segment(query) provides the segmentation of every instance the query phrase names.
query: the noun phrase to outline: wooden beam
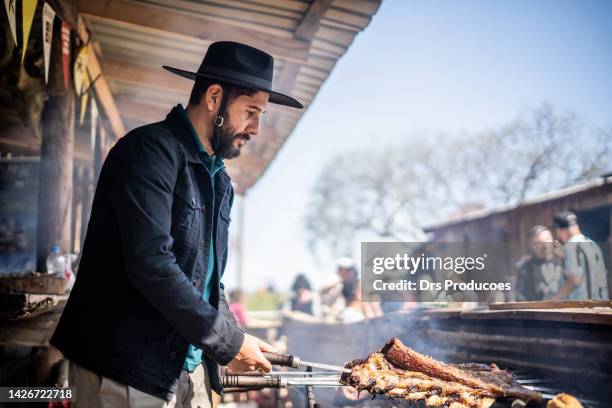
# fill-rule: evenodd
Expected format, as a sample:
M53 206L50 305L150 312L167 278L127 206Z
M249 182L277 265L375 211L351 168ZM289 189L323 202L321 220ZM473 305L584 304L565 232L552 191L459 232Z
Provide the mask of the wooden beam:
M295 36L310 43L319 27L322 19L325 13L331 6L333 0L314 0L309 7L302 20L296 29ZM290 63L286 63L275 80L275 84L279 90L286 92L291 91L301 68L301 64ZM276 123L281 113L277 113L272 123Z
M10 152L15 156L23 155L28 156L40 156L41 140L34 137L33 132L28 128L22 125L20 121L16 123L4 117L0 113L0 129L3 129L0 139L0 151L4 154ZM82 164L89 165L93 162L89 143L89 139L85 139L75 134L74 149L74 160Z
M270 53L276 57L291 61L303 63L307 61L310 43L301 39L282 37L217 21L216 20L177 11L171 8L138 3L126 0L78 0L77 7L81 13L147 27L160 30L198 38L209 41L228 40L246 43Z
M58 277L49 275L44 273L36 273L31 275L15 277L6 276L0 277L0 293L4 294L11 293L36 294L48 294L61 295L65 294L66 280L63 276Z
M117 99L117 103L122 115L128 119L143 123L153 123L164 119L172 107L165 108L159 105L140 100L133 99L125 96L119 96Z
M91 79L95 80L94 87L97 97L103 108L105 113L109 120L114 134L117 139L123 136L126 132L121 116L114 101L113 96L108 83L101 70L100 65L93 47L89 44L89 48L87 68ZM89 43L90 37L89 32L85 26L83 19L79 16L77 26L78 34L85 44Z
M194 84L191 80L174 75L160 67L156 68L118 60L105 59L102 65L105 75L111 78L126 81L136 82L161 88L170 89L177 92L182 92L189 95Z
M489 304L489 310L509 310L542 309L552 309L575 308L612 308L612 301L606 300L561 300L557 301L532 301L518 302L496 303Z
M284 65L281 71L278 75L274 82L276 86L280 91L287 92L291 90L299 72L301 65L293 63L288 63Z
M326 12L332 5L332 0L314 0L309 7L309 8L298 27L296 29L296 37L306 40L310 42L314 36L320 25L321 20Z
M310 44L320 24L322 18L325 13L331 6L332 0L314 0L305 14L302 20L296 29L296 36L306 41ZM289 92L293 86L301 67L301 64L290 63L286 63L275 80L275 84L281 91Z

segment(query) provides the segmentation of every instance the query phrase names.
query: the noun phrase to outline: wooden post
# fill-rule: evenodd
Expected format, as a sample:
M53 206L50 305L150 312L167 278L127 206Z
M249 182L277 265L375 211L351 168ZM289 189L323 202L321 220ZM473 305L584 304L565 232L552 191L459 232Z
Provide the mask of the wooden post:
M68 77L70 85L65 89L61 59L61 35L54 35L51 50L51 61L55 61L49 66L49 82L47 86L48 99L45 103L42 113L41 121L42 137L41 135L37 243L37 271L46 271L46 258L52 245L59 245L62 251L68 252L71 248L71 231L74 141L75 129L75 95L72 85L72 76Z
M51 378L53 367L64 358L61 352L53 346L47 347L33 347L31 351L32 366L36 368L30 371L31 378L30 380L32 385L36 385L40 386L47 385L52 385L55 379Z
M107 153L106 144L107 141L106 132L101 120L99 120L100 123L96 125L97 127L97 136L95 141L94 160L94 186L96 186L101 169Z
M75 241L78 234L76 230L79 223L77 220L78 213L77 213L79 201L80 200L79 187L80 173L81 167L75 164L73 171L73 185L72 202L71 229L71 241L70 252L74 252L76 243Z
M82 185L81 196L82 200L81 204L82 208L81 215L81 231L80 240L81 250L82 250L86 235L89 219L91 208L92 195L91 190L93 189L92 185L93 181L91 175L92 172L90 168L84 166L83 172L83 176L81 181Z
M46 271L45 261L52 245L59 245L62 251L70 251L71 237L71 217L73 166L74 136L75 100L74 93L70 90L64 94L50 96L45 105L42 116L42 135L40 169L38 217L37 271Z

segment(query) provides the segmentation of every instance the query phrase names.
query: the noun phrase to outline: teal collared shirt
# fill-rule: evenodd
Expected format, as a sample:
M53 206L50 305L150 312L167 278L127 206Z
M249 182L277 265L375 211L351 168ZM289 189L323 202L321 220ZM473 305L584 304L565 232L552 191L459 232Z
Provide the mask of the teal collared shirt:
M217 172L224 168L223 160L217 156L208 154L183 107L179 104L177 108L194 138L197 144L201 160L209 172L211 178L211 182L214 192L214 177ZM211 237L207 272L203 290L203 298L208 302L213 288L213 275L215 271L214 246L214 241ZM203 360L203 354L202 350L190 345L188 351L186 359L182 369L192 373Z

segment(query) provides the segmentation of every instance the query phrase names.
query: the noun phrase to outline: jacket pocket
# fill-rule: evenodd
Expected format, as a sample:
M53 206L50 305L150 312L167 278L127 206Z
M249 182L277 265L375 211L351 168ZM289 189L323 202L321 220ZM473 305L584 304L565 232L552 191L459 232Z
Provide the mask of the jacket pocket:
M191 185L191 183L184 179L177 186L174 193L172 209L172 219L171 234L174 241L172 249L180 265L184 260L195 240L191 236L196 230L195 226L199 223L201 209L199 199Z

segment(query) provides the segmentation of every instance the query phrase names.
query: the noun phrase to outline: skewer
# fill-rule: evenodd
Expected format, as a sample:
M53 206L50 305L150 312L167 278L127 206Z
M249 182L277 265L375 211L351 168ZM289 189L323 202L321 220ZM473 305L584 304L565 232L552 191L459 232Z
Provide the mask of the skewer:
M313 383L311 384L318 383L332 383L339 384L339 382L337 378L318 378L312 377L314 378L290 378L284 379L287 381L291 383L297 384L298 383L307 383L305 384Z
M284 376L288 377L293 376L297 377L312 376L335 376L340 377L341 374L328 371L315 371L311 372L305 371L272 371L263 375L276 376Z
M288 380L287 383L288 386L306 386L311 385L309 386L324 387L339 387L343 386L338 382L332 381L313 381L303 380L305 381Z

